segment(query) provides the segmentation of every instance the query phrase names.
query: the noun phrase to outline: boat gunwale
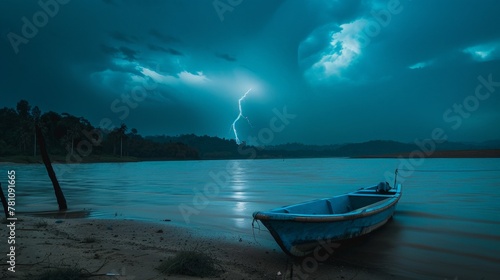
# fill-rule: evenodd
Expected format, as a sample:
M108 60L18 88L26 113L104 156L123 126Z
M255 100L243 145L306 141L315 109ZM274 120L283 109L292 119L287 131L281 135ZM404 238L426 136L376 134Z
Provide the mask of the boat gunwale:
M350 220L371 216L377 214L386 210L397 204L397 203L401 197L401 185L398 184L393 195L389 196L385 199L364 207L369 207L381 202L381 205L387 204L373 209L367 208L360 211L360 208L354 210L350 212L338 214L306 214L284 213L271 212L274 210L266 211L258 211L253 214L254 219L259 220L289 221L304 222L330 222ZM346 195L350 195L363 190L363 189L354 192L343 194ZM330 198L324 198L322 199L314 200L309 202L324 200ZM281 207L282 208L293 206L291 205ZM377 196L376 194L372 196Z

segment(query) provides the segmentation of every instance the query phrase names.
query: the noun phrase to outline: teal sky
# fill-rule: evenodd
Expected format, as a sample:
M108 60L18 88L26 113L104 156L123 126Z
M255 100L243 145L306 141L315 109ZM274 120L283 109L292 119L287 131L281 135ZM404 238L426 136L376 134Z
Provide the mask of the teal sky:
M500 139L500 10L500 2L491 0L469 1L392 0L388 1L294 0L274 1L254 0L158 1L108 0L104 1L56 0L26 1L0 0L0 107L14 107L17 101L24 98L44 111L66 112L89 119L95 125L124 123L145 135L163 134L172 135L189 133L234 138L231 125L238 116L238 101L248 89L253 88L241 103L242 112L249 122L242 118L235 124L241 139L257 145L264 132L272 131L272 139L266 138L266 144L297 142L312 144L330 144L384 139L408 142L431 137L434 129L441 128L450 141L482 141ZM292 118L273 124L277 112L285 109Z

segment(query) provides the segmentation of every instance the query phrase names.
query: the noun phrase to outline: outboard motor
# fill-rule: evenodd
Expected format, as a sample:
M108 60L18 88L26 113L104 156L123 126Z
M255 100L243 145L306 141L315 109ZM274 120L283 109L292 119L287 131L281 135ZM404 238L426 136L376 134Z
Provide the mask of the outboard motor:
M388 182L380 182L377 186L376 192L377 191L379 193L386 193L390 191L391 187Z

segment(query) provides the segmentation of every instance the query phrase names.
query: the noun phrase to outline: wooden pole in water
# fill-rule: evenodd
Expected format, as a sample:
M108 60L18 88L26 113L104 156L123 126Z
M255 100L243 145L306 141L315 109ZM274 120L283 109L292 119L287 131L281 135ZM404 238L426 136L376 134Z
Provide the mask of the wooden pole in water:
M58 182L56 175L52 167L48 153L46 149L45 143L40 127L36 124L36 132L38 144L40 148L40 152L43 161L53 185L57 201L59 206L59 210L67 210L67 206L65 198L63 193Z
M1 187L1 182L0 185L0 196L3 206L5 214L5 217L6 219L9 218L8 207L6 198Z

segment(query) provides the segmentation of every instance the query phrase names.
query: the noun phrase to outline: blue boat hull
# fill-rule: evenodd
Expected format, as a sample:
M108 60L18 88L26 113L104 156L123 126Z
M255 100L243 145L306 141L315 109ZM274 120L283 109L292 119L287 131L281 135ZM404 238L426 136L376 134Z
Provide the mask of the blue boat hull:
M397 189L389 193L380 194L375 191L374 187L328 199L317 200L300 204L287 206L264 212L256 212L252 215L265 226L285 253L294 256L304 256L321 249L331 251L333 247L338 246L337 242L364 235L371 232L384 225L394 214L397 203L401 195L401 188L399 184ZM295 213L297 212L313 212L311 213Z

